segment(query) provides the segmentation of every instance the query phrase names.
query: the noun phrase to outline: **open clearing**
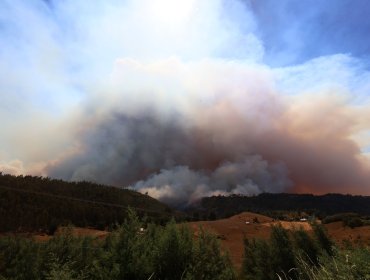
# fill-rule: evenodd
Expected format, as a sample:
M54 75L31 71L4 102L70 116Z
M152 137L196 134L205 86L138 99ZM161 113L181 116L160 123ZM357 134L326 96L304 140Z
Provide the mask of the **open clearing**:
M291 229L303 227L308 232L312 231L310 224L307 222L299 222L275 221L271 218L258 214L247 212L245 212L226 219L211 221L202 221L188 223L196 233L200 227L216 234L220 240L223 248L229 251L231 259L236 267L240 267L242 263L243 253L243 238L245 237L249 239L256 238L268 239L270 235L272 225L280 224L287 229ZM325 225L331 238L340 245L346 239L353 242L370 245L370 226L365 226L352 229L347 227L343 227L342 222L337 222ZM259 223L253 223L255 222L257 217Z

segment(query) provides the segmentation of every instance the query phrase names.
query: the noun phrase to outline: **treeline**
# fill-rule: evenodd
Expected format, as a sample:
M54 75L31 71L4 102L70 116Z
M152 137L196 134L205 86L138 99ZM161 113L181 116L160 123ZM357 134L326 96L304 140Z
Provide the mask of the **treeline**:
M228 217L246 211L261 213L273 217L280 211L299 212L303 212L321 218L339 213L346 213L351 212L366 216L370 214L370 196L359 196L336 194L329 194L318 196L310 194L292 194L282 193L276 194L268 193L264 193L256 196L243 196L239 195L206 197L201 200L200 206L188 210L193 215L201 217L221 218Z
M157 222L166 223L175 213L166 205L150 197L131 190L123 189L96 184L89 182L68 182L48 178L31 176L13 176L0 173L0 232L9 231L45 231L51 233L60 225L66 225L71 223L77 226L86 227L88 226L102 229L114 224L124 222L126 210L129 205L137 210L140 215L146 215Z
M339 249L328 237L323 227L314 223L312 235L307 234L304 230L288 231L280 226L272 227L270 240L255 239L244 241L244 261L240 272L234 269L227 254L220 249L219 240L213 235L200 230L196 238L189 228L171 221L164 226L153 224L139 218L133 211L129 210L126 221L104 239L96 239L85 237L74 237L69 229L45 242L36 242L32 240L18 237L0 237L0 280L16 279L21 280L51 280L116 279L161 280L194 279L230 280L237 279L270 280L274 279L295 280L313 280L342 279L351 280L370 279L370 252L368 248L352 248L349 243L345 249Z
M16 238L0 238L0 279L35 280L78 280L87 279L92 280L97 279L102 280L106 279L113 280L131 279L144 280L150 279L173 280L178 279L231 280L236 279L236 274L227 255L222 252L215 236L202 231L195 240L193 234L187 227L176 225L173 221L164 226L146 223L139 219L134 212L130 211L127 220L104 240L99 240L88 238L75 238L68 231L63 235L54 237L49 242L35 242L31 240Z
M344 226L349 226L347 227L353 228L363 226L370 225L370 216L362 216L356 213L339 213L341 214L336 214L325 217L322 221L322 223L326 224L336 222L342 222Z

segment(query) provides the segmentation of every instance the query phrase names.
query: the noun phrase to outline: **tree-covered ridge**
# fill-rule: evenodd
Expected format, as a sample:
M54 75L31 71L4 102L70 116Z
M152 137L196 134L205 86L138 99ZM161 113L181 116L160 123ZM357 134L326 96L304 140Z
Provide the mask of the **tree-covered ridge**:
M310 194L294 194L282 193L278 194L266 193L255 196L241 196L239 195L206 197L202 199L200 209L205 212L212 213L217 217L225 217L234 215L245 211L265 213L269 216L273 216L271 212L276 211L302 211L313 214L317 216L322 217L339 213L346 213L350 212L362 215L370 215L370 196L360 196L337 194L329 194L317 196Z
M68 182L48 178L31 176L14 176L0 173L0 231L12 231L16 230L27 231L53 231L58 225L71 223L77 226L89 226L103 228L111 225L115 223L122 223L125 217L125 211L128 205L134 208L141 214L144 214L158 221L166 221L173 215L172 210L166 205L146 195L131 190L112 187L96 184L89 182Z

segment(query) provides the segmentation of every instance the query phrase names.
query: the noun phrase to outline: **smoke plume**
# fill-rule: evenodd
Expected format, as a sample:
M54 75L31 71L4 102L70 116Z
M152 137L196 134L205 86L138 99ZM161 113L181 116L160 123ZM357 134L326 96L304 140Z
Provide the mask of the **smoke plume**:
M299 192L322 193L332 192L370 194L370 162L367 154L370 141L370 108L366 93L370 88L367 60L344 53L332 53L311 58L294 44L286 61L283 51L270 51L268 41L264 41L261 7L253 1L180 1L181 11L165 0L122 1L96 1L95 6L83 1L19 1L3 2L0 21L4 26L0 33L5 40L0 42L0 74L1 92L0 116L4 123L0 137L0 171L16 174L32 173L69 180L87 180L135 189L171 204L183 206L196 201L203 196L223 194L257 194L263 192ZM322 14L319 6L310 9L310 19ZM263 5L272 6L272 1L262 1ZM277 59L271 63L275 53Z

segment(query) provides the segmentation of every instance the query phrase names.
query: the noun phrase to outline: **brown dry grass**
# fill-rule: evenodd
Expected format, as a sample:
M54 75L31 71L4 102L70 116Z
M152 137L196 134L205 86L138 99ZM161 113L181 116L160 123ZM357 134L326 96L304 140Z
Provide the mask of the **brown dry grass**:
M196 235L200 227L216 234L221 242L221 246L228 251L232 261L237 268L241 267L243 256L243 241L244 237L249 239L256 238L268 239L270 235L272 225L277 225L279 224L286 229L291 230L301 228L309 232L313 230L308 222L302 222L294 221L290 222L286 221L274 221L273 219L266 216L248 212L245 212L229 218L213 221L202 221L189 223L190 227L194 230ZM355 243L370 245L370 226L366 226L352 229L347 227L343 227L342 223L333 223L331 224L323 225L327 228L329 236L340 245L343 244L343 240L347 239ZM253 223L254 217L258 218L259 223ZM249 221L249 225L245 223Z
M358 227L352 229L348 227L344 227L342 222L336 222L325 225L326 229L327 228L329 235L337 244L342 245L345 240L347 240L355 244L364 245L370 246L370 225L366 226Z
M57 236L69 230L70 230L71 234L76 237L83 237L87 236L89 237L101 239L106 237L109 233L108 231L103 231L90 228L72 227L66 228L68 227L59 227L55 233L54 236ZM53 235L41 234L33 234L31 237L35 240L41 242L50 240L53 236Z

